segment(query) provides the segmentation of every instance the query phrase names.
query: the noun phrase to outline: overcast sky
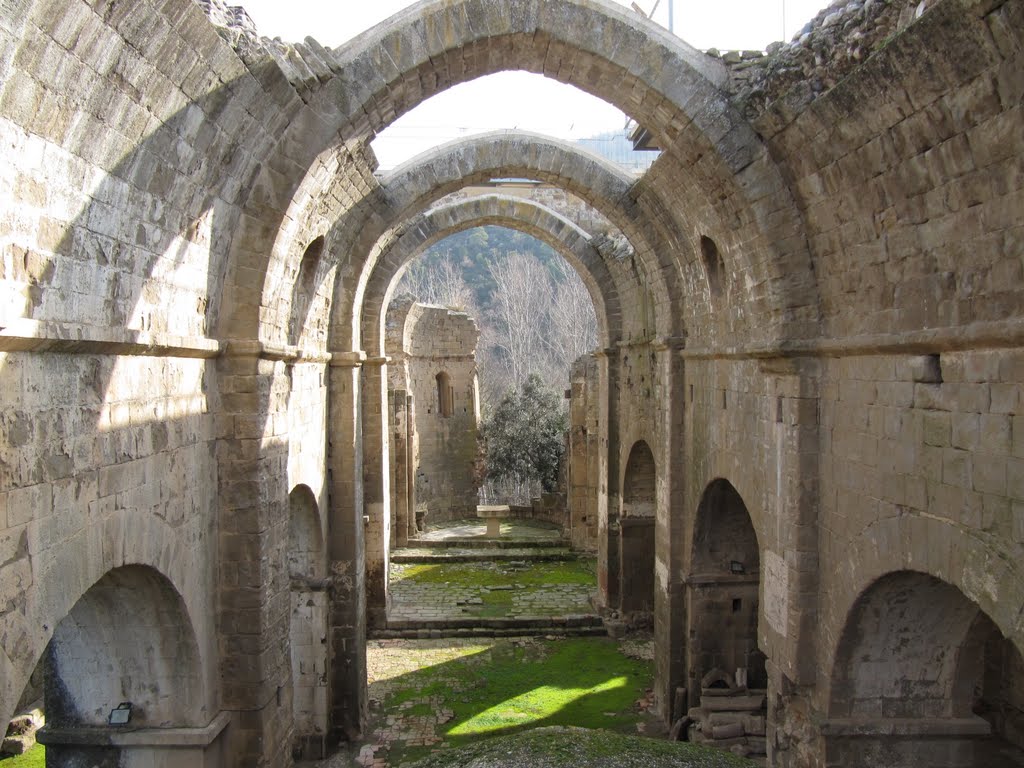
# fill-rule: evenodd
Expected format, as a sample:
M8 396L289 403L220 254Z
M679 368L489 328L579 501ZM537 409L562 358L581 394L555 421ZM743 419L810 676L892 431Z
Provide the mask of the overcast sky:
M536 75L509 71L463 84L429 100L397 121L372 144L383 168L388 168L421 151L452 138L500 128L518 128L573 139L624 128L625 117L618 109L575 89ZM772 41L792 38L829 0L673 0L674 31L698 49L763 49ZM310 34L323 44L334 48L412 3L407 0L286 0L232 0L243 5L263 35L297 42ZM668 27L668 0L659 0L653 19ZM638 4L649 13L657 0L638 0ZM614 0L629 7L632 0Z

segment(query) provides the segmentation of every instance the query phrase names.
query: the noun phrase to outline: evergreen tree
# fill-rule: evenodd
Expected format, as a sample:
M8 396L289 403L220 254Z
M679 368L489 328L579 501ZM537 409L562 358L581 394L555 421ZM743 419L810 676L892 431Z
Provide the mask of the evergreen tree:
M530 374L519 391L509 390L484 426L484 433L487 445L487 477L500 482L530 483L539 482L544 491L550 492L556 488L559 464L564 450L564 433L568 426L566 410L562 408L557 394L545 385L538 374Z

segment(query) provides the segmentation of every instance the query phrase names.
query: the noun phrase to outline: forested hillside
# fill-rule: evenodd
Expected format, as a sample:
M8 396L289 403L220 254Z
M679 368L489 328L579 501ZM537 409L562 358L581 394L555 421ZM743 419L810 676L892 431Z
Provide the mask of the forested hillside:
M472 293L474 308L487 311L491 306L496 285L489 266L497 259L511 253L529 254L539 260L556 278L561 274L560 263L562 258L547 244L527 234L499 226L485 226L467 230L444 239L427 250L410 266L402 287L408 289L421 283L431 272L436 271L445 260L449 260L458 268L465 283Z

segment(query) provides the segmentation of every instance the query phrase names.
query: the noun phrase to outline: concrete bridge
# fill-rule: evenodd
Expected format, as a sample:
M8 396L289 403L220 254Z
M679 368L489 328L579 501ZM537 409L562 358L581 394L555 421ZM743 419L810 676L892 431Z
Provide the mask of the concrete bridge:
M187 0L3 0L0 16L0 725L45 689L51 765L140 765L283 766L357 735L366 717L366 626L384 612L393 515L383 317L400 268L435 238L496 221L547 239L580 273L598 308L602 345L580 380L573 411L597 430L576 446L572 515L595 517L602 595L608 607L650 606L656 634L656 698L666 722L697 701L709 667L746 667L768 687L768 760L773 766L985 766L978 744L1024 744L1024 280L1022 269L1024 5L1020 0L852 3L797 44L737 65L701 52L609 0L423 0L338 50L264 40ZM455 84L511 68L536 72L594 94L627 112L663 152L639 179L574 146L538 135L502 132L444 145L379 177L368 142L401 114ZM462 188L514 175L566 190L611 228L599 234L536 201L457 197ZM111 708L132 701L132 733L106 725ZM315 693L297 670L316 669Z

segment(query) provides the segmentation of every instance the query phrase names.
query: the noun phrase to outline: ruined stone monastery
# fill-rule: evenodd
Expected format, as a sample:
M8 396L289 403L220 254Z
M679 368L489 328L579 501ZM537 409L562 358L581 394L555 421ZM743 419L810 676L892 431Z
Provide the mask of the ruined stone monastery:
M434 241L472 226L500 223L551 243L583 277L598 313L600 348L574 374L569 525L575 542L598 551L601 598L610 609L651 612L655 635L657 708L666 723L685 715L710 667L743 668L768 691L767 746L771 766L989 767L983 747L1024 739L1024 0L857 0L828 9L801 37L762 56L703 54L626 7L606 0L423 0L338 49L262 39L239 10L193 0L0 0L0 726L44 684L50 765L289 767L294 755L356 737L366 717L365 638L386 609L389 551L412 515L394 428L404 418L389 381L414 369L414 351L388 350L387 309L403 266ZM368 142L400 115L452 85L513 68L543 74L612 102L637 121L637 137L662 153L639 177L565 142L507 131L445 145L381 174ZM561 211L531 197L453 192L509 176L539 181L581 203ZM463 371L432 369L415 407L464 408L474 395ZM133 702L132 731L103 727L120 701Z

